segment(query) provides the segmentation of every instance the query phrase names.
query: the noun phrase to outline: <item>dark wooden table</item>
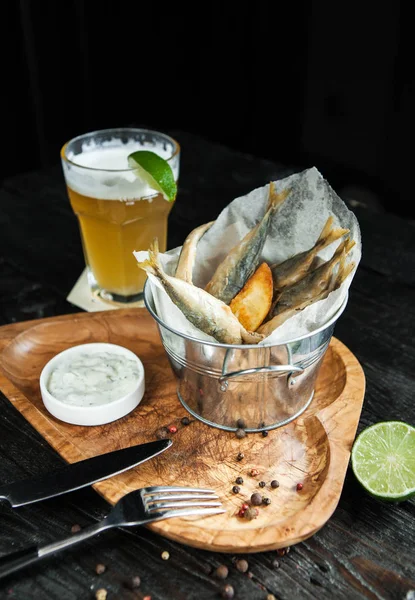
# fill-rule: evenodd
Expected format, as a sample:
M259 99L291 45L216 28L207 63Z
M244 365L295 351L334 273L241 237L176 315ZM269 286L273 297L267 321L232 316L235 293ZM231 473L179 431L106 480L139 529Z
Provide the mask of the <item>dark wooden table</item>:
M253 600L307 598L329 599L372 598L411 600L415 599L415 504L413 500L396 505L382 504L368 496L359 486L349 468L339 505L328 523L310 539L291 548L283 557L274 551L248 555L249 575L236 570L232 557L186 547L160 537L143 528L113 530L0 582L0 598L74 600L92 598L100 587L108 590L108 600L150 597L154 599L219 599L225 582L233 586L236 598ZM415 424L415 224L363 205L353 207L362 229L363 257L352 285L349 303L336 328L335 335L349 347L363 365L368 387L358 430L377 421L399 419ZM81 311L65 299L84 267L77 224L69 206L59 163L49 169L24 174L3 182L0 193L0 260L1 270L0 325ZM297 170L241 154L186 133L173 131L182 146L180 197L170 217L169 247L180 245L192 227L212 219L233 198ZM56 499L16 509L0 504L0 555L34 544L47 544L69 534L74 523L83 526L103 518L110 507L91 487ZM64 461L0 394L0 482L9 482L57 468ZM221 563L229 567L229 577L222 583L211 574ZM141 586L132 591L127 585L137 574L141 579ZM108 567L100 576L94 569L99 562ZM165 549L171 554L167 562L160 557Z

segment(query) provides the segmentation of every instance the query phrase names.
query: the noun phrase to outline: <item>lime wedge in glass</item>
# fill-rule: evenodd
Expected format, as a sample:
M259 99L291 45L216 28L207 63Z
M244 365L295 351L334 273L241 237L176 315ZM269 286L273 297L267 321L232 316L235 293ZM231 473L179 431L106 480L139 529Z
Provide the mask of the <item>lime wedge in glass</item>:
M358 481L371 495L381 500L400 502L409 498L415 494L415 427L400 421L385 421L373 425L363 430L356 439L352 447L351 458L352 469Z
M165 199L171 202L175 199L177 192L177 186L175 181L173 172L168 162L155 153L150 151L142 151L132 152L128 157L129 166L136 171L137 176L146 182L153 189L161 193Z

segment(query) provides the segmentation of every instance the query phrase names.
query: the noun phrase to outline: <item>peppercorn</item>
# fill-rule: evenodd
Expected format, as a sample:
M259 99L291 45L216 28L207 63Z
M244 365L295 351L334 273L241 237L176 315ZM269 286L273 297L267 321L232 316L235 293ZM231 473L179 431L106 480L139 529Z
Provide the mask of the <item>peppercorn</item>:
M289 553L290 549L289 545L288 547L277 549L277 553L279 556L283 556Z
M279 483L277 480L272 480L271 483L271 487L274 489L278 488L280 484Z
M246 427L245 421L241 418L237 420L236 425L238 428L245 429Z
M266 596L266 600L276 600L276 598L273 594L269 594Z
M232 491L234 494L238 494L240 491L240 490L239 486L235 485L234 485L232 489Z
M237 477L235 481L236 483L236 484L240 485L243 484L243 478L239 476L240 477Z
M79 532L81 530L81 526L78 524L74 524L71 528L71 532L74 533Z
M250 507L249 506L247 503L243 503L241 508L243 509L241 510L246 510Z
M272 562L272 566L275 570L276 569L280 567L280 564L278 560L276 559L275 558Z
M167 428L165 427L161 427L156 431L156 435L157 439L165 439L168 435L169 432Z
M227 566L225 565L220 565L215 569L214 574L217 578L222 579L226 579L228 575L229 571Z
M253 468L252 470L251 468L250 475L253 477L257 476L259 473L259 471L255 468Z
M181 420L181 424L185 426L189 425L190 423L190 419L187 417L183 417Z
M149 595L147 595L143 597L143 600L152 600L151 596Z
M240 428L238 428L235 433L236 437L239 439L241 439L245 437L246 435L246 433L244 429Z
M232 599L234 596L234 588L230 585L229 584L225 586L222 591L222 597L226 599Z
M263 437L267 437L268 436L268 432L269 431L266 430L262 431L262 435Z
M251 501L252 505L257 506L261 504L262 502L262 496L257 492L256 492L251 495Z
M244 457L244 453L240 452L239 452L236 458L237 458L237 461L242 461Z
M303 483L297 483L296 488L297 491L301 491L303 488Z
M177 427L174 425L172 425L168 427L168 431L173 434L177 432Z
M96 591L95 596L96 600L106 600L107 596L107 591L105 588L101 588Z
M253 577L253 573L250 571L247 572L247 577L250 579L254 578Z
M243 517L246 519L251 520L257 517L259 513L258 509L257 509L253 507L249 507L244 513Z
M266 505L270 505L271 503L271 502L270 498L266 497L262 497L262 504Z
M168 551L163 551L161 554L161 558L164 560L168 560L170 557L170 555Z
M264 486L265 488L266 483L264 481L260 481L259 483L259 487L263 488Z
M247 572L249 567L248 562L244 559L240 559L236 561L235 565L238 571L242 572L243 573Z
M105 565L98 563L95 568L95 572L99 575L104 573L106 571L106 567Z
M140 587L141 583L141 580L139 576L137 575L136 575L126 581L124 585L129 589L133 590L136 588Z

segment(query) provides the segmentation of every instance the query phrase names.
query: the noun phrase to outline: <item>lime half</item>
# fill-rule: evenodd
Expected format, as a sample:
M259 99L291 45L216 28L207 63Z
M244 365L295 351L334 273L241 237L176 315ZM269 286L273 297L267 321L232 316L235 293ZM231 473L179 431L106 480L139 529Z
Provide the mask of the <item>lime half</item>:
M382 500L391 501L404 501L415 494L415 427L400 421L385 421L373 425L363 430L356 439L352 447L351 458L352 469L360 484L372 495Z
M177 192L177 186L175 181L173 172L168 162L155 153L150 151L143 151L132 152L128 157L128 162L130 167L136 171L137 176L144 180L151 188L163 194L164 198L170 202L175 199Z

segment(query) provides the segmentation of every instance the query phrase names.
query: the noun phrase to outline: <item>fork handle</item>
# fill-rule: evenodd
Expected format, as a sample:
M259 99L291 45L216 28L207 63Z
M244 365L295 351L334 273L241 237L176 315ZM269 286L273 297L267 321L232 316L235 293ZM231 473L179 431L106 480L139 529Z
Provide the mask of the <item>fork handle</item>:
M92 537L100 532L113 526L115 526L105 519L98 523L88 527L69 537L45 546L31 546L26 549L20 550L4 556L0 558L0 579L1 579L49 555Z
M0 558L0 579L35 562L40 559L37 546L32 546L26 549L14 552Z

